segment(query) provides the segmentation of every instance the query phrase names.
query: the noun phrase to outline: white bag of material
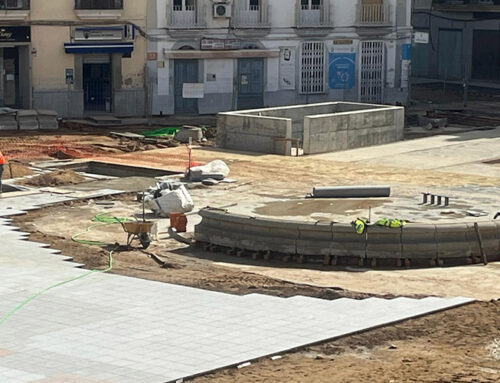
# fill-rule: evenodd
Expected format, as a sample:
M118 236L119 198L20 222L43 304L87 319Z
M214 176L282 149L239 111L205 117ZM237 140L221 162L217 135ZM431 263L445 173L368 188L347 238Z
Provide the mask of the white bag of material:
M148 196L145 198L145 202L152 211L159 216L167 218L172 213L186 213L192 211L194 208L194 203L190 195L183 185L173 191L165 190L161 192L161 196L155 199Z
M201 172L201 174L214 174L219 173L226 177L230 174L230 170L226 163L223 161L219 160L215 160L213 161L206 164L206 165L194 167L190 169L193 172Z

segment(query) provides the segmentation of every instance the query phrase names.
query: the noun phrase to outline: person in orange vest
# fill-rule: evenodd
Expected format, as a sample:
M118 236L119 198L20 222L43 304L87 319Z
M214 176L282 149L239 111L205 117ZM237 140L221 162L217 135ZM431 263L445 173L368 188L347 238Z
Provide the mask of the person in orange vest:
M6 164L6 160L1 151L0 152L0 195L2 192L2 178L5 162Z

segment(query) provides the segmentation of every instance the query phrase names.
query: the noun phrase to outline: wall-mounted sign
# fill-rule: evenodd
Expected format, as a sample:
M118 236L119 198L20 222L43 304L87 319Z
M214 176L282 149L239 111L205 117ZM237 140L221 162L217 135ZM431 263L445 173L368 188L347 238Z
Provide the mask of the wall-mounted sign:
M295 71L296 53L296 49L293 47L281 47L280 50L279 85L280 89L290 90L294 90L296 86L295 81Z
M428 44L429 42L429 33L425 32L414 32L414 41L415 43Z
M31 42L31 31L30 27L23 26L21 27L8 26L10 27L4 26L6 27L0 27L0 42Z
M336 45L351 45L353 44L353 40L351 39L335 39L337 40L333 40L333 44Z
M236 50L241 48L241 44L240 40L236 39L201 39L201 50Z
M71 68L67 68L65 71L66 84L69 85L73 84L74 82L74 70Z
M158 59L158 53L156 52L148 52L147 55L147 60L150 61L157 61Z
M352 89L355 85L355 79L356 55L353 53L329 53L329 87L332 89Z
M125 40L125 35L126 29L123 27L76 27L74 31L74 40L77 41L102 41Z
M204 83L184 83L183 86L183 98L195 98L200 99L204 98Z

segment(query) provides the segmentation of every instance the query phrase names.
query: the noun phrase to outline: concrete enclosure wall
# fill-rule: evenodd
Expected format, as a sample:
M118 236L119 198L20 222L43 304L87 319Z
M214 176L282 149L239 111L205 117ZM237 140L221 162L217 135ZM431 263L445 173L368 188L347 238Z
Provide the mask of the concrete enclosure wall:
M313 154L388 143L402 140L404 131L404 108L380 105L338 102L323 103L251 110L219 113L217 143L219 147L253 152L272 153L290 155L290 143L271 145L271 137L279 137L300 139L304 150L304 154ZM258 135L250 140L244 140L240 137L233 139L236 132L240 135ZM282 121L286 121L292 130L284 136Z
M310 154L331 152L374 145L384 144L399 141L404 138L404 108L387 108L389 109L361 110L316 116L311 116L305 117L304 124L303 143L304 154Z
M292 125L289 119L270 117L266 117L238 114L223 113L218 115L218 128L223 126L223 129L218 129L217 138L217 145L220 147L237 150L264 153L274 152L285 155L290 152L290 142L284 144L274 139L279 138L291 138L292 134Z
M447 260L477 258L482 257L477 235L472 223L463 223L438 225L426 224L408 224L400 229L375 226L369 226L365 234L358 236L351 224L339 223L321 223L265 219L228 213L226 210L208 209L201 210L202 222L195 227L195 241L236 249L242 249L255 252L270 252L307 257L312 261L323 261L324 256L374 260L393 259L406 259L411 261L428 260L445 264ZM487 221L478 223L482 238L484 249L489 261L500 261L500 222Z

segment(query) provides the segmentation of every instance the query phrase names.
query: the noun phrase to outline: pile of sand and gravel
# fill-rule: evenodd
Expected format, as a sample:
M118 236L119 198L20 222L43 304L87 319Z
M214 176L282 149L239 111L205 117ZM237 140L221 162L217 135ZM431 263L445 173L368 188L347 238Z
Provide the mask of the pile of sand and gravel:
M32 175L34 172L27 166L13 162L10 162L4 166L4 171L2 177L2 179L6 179L23 177L28 175Z
M71 170L58 170L31 178L19 182L19 184L27 186L43 187L64 186L64 185L77 184L85 181L85 178Z

